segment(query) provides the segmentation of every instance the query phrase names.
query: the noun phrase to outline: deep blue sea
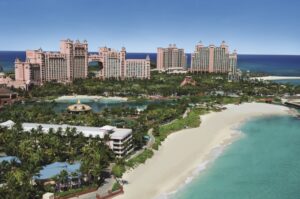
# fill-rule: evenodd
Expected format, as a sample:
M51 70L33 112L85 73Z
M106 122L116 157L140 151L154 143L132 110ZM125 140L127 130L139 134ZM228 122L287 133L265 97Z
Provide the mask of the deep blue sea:
M300 197L300 120L295 117L289 116L273 116L271 117L259 118L253 119L245 123L241 128L243 134L242 138L232 144L210 165L208 169L201 172L188 184L183 187L175 194L167 198L176 199L299 199Z
M300 76L300 56L286 55L238 55L238 67L244 71L250 70L252 72L257 72L266 73L272 75L295 76ZM14 61L16 57L20 58L21 60L25 60L25 51L0 51L0 65L4 67L4 71L13 71ZM156 63L156 53L127 53L127 58L145 58L148 54L152 62ZM188 61L187 62L189 66L191 57L190 54L187 54Z

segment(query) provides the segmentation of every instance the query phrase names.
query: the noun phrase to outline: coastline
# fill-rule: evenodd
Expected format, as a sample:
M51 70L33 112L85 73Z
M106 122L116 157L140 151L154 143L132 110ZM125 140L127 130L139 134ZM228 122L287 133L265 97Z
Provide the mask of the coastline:
M214 112L201 116L201 123L200 127L182 130L172 134L165 140L159 150L155 152L154 156L144 164L124 174L123 179L129 182L124 187L125 194L115 198L120 199L136 199L140 198L151 199L171 193L175 191L183 185L191 180L195 174L203 170L215 159L220 155L224 148L242 135L238 130L240 126L247 120L254 117L273 115L289 115L288 108L281 106L268 104L254 103L247 103L240 105L228 105L226 110L219 112ZM148 187L145 186L147 183Z
M300 77L284 76L264 76L262 77L252 77L251 79L263 80L264 81L269 80L267 81L271 80L269 81L276 80L300 80Z

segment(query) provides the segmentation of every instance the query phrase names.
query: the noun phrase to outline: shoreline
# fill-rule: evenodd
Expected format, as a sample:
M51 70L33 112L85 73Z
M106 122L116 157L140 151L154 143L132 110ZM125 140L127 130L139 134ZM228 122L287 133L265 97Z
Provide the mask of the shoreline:
M168 193L163 193L152 199L167 199L170 197L174 196L177 192L183 190L186 185L190 183L196 178L200 176L205 170L209 169L217 158L222 155L227 148L236 141L237 141L244 137L245 134L239 130L234 128L229 129L232 133L222 140L221 143L211 148L209 152L205 155L204 159L201 163L197 165L197 167L190 171L190 175L186 177L185 181L184 181L179 184L174 186L174 190ZM236 126L240 126L237 128L241 128L239 127L246 122L246 120L242 122Z
M262 77L251 77L251 79L256 79L262 81L260 80L266 81L266 80L270 81L275 80L300 80L300 77L292 76L264 76Z
M185 129L172 134L164 141L159 151L155 151L154 156L145 163L132 170L130 170L124 174L123 179L129 182L124 187L125 194L115 198L119 199L136 199L140 198L151 199L174 193L187 183L191 181L195 175L204 170L225 150L227 146L240 138L244 134L239 132L239 127L251 118L263 116L282 115L290 115L287 107L275 105L258 103L248 103L240 105L227 105L227 109L221 112L214 112L201 116L201 126L191 129ZM143 186L148 185L149 187Z

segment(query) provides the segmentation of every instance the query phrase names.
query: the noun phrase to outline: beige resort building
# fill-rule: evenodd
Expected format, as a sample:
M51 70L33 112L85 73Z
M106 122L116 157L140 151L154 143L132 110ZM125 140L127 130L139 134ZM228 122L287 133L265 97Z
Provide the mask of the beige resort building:
M228 73L230 72L235 73L237 69L237 52L235 51L231 54L229 51L228 45L227 45L224 40L221 45L218 47L214 45L204 46L201 41L195 46L195 50L193 54L192 52L191 59L191 66L190 71L192 72L209 73Z
M127 79L150 79L150 59L148 55L145 59L126 59L126 49L123 47L120 52L111 48L103 47L99 49L98 54L89 55L89 61L97 61L103 64L101 68L100 67L99 76L100 79L105 79L114 78L122 80Z
M186 67L186 56L184 52L184 49L178 48L177 48L176 44L170 44L168 48L160 48L162 47L157 48L157 70L160 71L166 71L171 70L174 68L178 70L183 69Z
M80 78L87 78L88 62L88 45L87 41L80 43L77 39L76 43L69 39L65 40L62 40L60 44L60 52L46 52L41 49L35 50L26 50L26 61L21 61L18 57L15 61L15 78L16 82L26 84L34 84L38 85L42 84L47 81L66 82L71 82L75 79Z

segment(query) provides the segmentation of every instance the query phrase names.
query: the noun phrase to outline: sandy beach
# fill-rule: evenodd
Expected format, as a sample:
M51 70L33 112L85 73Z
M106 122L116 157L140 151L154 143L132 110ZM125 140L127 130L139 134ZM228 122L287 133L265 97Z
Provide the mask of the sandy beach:
M62 101L78 99L84 99L93 100L95 101L103 99L106 100L114 100L127 101L128 99L124 97L110 97L98 96L94 95L96 96L84 95L72 95L68 96L63 96L59 97L56 99L54 100L58 101Z
M128 181L128 184L124 185L125 194L117 197L117 199L152 199L175 191L189 179L193 175L195 171L203 169L207 166L206 163L211 161L215 156L211 155L213 150L221 146L229 144L241 134L237 129L244 121L250 118L260 116L289 114L289 109L285 107L275 105L259 103L247 103L240 105L228 105L225 111L214 113L210 113L201 117L202 124L197 128L182 130L171 135L165 140L160 148L151 159L146 161L146 163L124 174L123 179Z
M284 76L265 76L261 77L252 77L251 79L266 80L271 80L269 81L274 80L300 80L300 77Z

